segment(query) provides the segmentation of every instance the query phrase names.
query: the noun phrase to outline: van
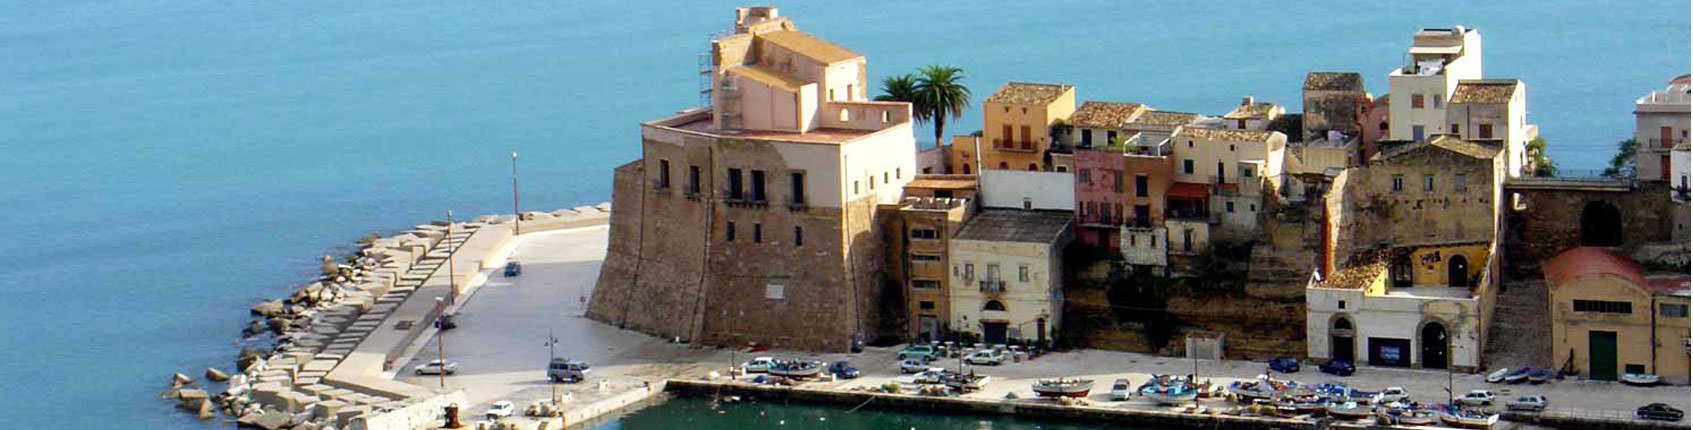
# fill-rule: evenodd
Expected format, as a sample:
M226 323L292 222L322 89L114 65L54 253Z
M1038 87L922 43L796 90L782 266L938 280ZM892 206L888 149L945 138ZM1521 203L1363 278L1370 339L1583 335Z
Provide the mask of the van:
M590 365L583 361L560 358L553 358L548 365L547 374L549 380L556 382L568 382L572 383L579 382L585 379L590 369Z

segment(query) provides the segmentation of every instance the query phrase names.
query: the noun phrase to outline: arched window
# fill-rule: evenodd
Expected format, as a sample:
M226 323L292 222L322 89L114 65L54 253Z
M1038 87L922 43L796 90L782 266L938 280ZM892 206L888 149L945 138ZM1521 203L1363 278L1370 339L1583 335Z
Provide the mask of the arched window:
M988 311L1006 311L1006 308L1003 303L997 300L988 300L984 305L983 310Z

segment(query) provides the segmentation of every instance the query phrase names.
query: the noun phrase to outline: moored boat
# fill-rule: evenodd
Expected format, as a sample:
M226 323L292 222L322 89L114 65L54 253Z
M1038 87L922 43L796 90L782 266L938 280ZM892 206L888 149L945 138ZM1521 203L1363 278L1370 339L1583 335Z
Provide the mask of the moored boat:
M1659 375L1655 374L1629 373L1625 373L1618 379L1622 382L1629 385L1642 386L1650 386L1657 385L1660 381Z
M1236 396L1237 400L1242 403L1249 403L1261 399L1272 399L1284 390L1299 387L1298 382L1277 380L1267 374L1259 376L1257 380L1237 381L1231 382L1228 386L1229 392Z
M1533 370L1533 368L1525 366L1517 369L1512 372L1504 378L1504 381L1508 383L1520 383L1527 379L1529 375Z
M1032 389L1038 396L1045 397L1086 397L1091 390L1093 380L1070 378L1058 378L1056 379L1042 379L1032 384Z
M1329 416L1341 419L1365 419L1371 417L1374 412L1373 406L1366 402L1346 401L1347 402L1331 401L1324 404L1323 408Z
M1178 405L1194 401L1198 396L1200 392L1199 388L1188 378L1182 378L1154 375L1153 379L1139 389L1139 393L1161 405Z
M818 376L823 368L822 362L810 360L776 360L770 364L766 372L771 375L799 379L810 378Z
M1436 415L1433 411L1422 409L1410 409L1402 412L1395 417L1396 424L1405 425L1431 425L1435 424L1437 420Z
M1511 368L1506 367L1504 368L1500 368L1493 372L1487 375L1485 381L1489 383L1499 383L1504 381L1507 376L1511 374L1512 370Z
M1490 429L1499 420L1499 415L1495 414L1489 414L1465 409L1449 410L1440 415L1441 420L1449 425L1454 425L1467 428Z
M1546 382L1552 375L1551 369L1547 368L1540 368L1533 371L1529 374L1528 379L1531 383L1538 384Z

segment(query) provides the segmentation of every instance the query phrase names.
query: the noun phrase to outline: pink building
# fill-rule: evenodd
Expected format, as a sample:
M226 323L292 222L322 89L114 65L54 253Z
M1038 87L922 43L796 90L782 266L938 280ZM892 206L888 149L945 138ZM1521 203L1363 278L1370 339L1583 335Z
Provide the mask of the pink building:
M1125 191L1124 152L1121 146L1098 145L1091 147L1075 149L1073 159L1075 166L1075 197L1076 201L1075 218L1076 239L1085 244L1101 246L1114 250L1118 248L1124 216Z

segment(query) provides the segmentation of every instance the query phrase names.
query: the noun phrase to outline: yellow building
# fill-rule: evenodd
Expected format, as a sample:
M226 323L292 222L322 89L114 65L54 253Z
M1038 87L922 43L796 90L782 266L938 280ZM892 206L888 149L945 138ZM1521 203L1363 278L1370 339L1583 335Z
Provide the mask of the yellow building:
M1600 247L1577 247L1566 251L1547 261L1543 269L1548 288L1552 341L1552 355L1556 365L1579 372L1588 379L1614 380L1625 373L1654 373L1671 382L1686 383L1689 375L1689 289L1687 276L1646 277L1631 258Z
M1075 90L1070 84L1055 84L1008 82L983 101L983 128L984 146L981 151L981 169L1024 170L1035 171L1052 170L1046 159L1046 154L1053 145L1051 133L1052 126L1068 118L1075 110Z
M881 206L884 238L887 248L886 259L888 280L900 286L904 299L905 321L903 335L912 340L941 340L947 335L946 324L951 318L949 242L976 212L977 182L974 175L920 175L904 187L905 197L901 203Z
M998 344L1019 341L1047 341L1058 334L1063 308L1063 250L1072 238L1072 213L1068 211L1040 210L991 209L977 214L951 239L948 250L951 267L950 297L951 331L978 334L985 343Z

